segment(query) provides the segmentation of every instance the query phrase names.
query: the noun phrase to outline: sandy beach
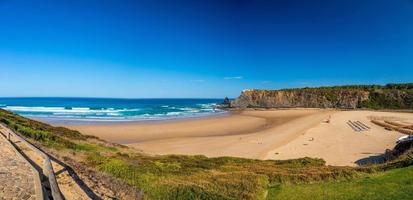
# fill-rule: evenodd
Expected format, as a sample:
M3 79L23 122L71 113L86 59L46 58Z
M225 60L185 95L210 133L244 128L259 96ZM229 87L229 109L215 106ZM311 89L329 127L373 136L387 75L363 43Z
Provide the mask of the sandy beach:
M312 157L323 158L329 165L354 166L356 161L381 154L387 149L393 148L397 139L404 135L395 131L388 131L370 122L369 117L396 117L409 121L413 121L413 113L408 113L361 111L346 111L315 109L288 109L283 110L245 111L236 112L230 115L198 119L150 123L132 123L88 125L72 125L66 127L78 130L85 134L94 135L106 140L113 142L125 144L151 154L186 154L191 155L200 154L212 157L223 156L231 156L260 159L287 159L305 157ZM345 123L349 120L358 120L372 128L367 131L357 132ZM330 123L325 122L330 118Z

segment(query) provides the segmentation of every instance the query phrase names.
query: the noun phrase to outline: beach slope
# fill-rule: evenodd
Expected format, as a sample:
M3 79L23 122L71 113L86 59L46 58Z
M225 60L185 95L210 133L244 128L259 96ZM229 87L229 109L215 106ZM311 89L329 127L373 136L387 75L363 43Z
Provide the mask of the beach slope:
M323 158L329 165L354 166L363 159L380 155L387 149L393 148L397 139L404 135L394 131L388 131L371 123L368 117L375 116L387 116L400 117L413 120L413 114L409 113L376 112L372 111L344 111L324 109L280 109L278 110L253 110L236 112L229 116L224 116L186 120L150 123L134 123L95 125L72 125L67 128L76 129L83 133L97 136L110 141L125 144L151 154L170 154L205 155L211 157L230 156L259 159L285 159L309 157ZM360 121L372 128L368 131L356 132L345 122L349 120ZM326 123L329 118L330 122Z

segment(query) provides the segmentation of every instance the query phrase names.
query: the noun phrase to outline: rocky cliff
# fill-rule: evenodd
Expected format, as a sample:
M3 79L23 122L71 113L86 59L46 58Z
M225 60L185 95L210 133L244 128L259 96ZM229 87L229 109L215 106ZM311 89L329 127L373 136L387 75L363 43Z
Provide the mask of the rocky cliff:
M244 90L239 97L231 103L231 107L246 108L250 107L255 108L292 108L296 107L315 108L339 108L354 109L360 107L362 101L368 100L369 92L364 91L350 90L330 91L329 93L318 91L314 89L303 89L301 90Z
M231 102L231 107L236 108L292 108L296 107L313 108L332 108L351 109L362 108L385 109L413 109L413 86L410 84L406 86L403 84L403 88L394 88L394 83L393 85L379 86L375 85L369 86L343 86L333 87L311 88L294 89L274 90L244 90L238 98Z

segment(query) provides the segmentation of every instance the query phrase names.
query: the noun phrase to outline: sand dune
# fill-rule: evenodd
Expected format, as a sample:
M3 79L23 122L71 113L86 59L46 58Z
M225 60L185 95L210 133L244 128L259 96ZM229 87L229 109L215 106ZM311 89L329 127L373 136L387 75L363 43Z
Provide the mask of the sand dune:
M136 123L97 125L87 125L67 126L70 128L78 130L85 134L89 134L98 136L109 141L126 144L152 154L200 154L212 157L221 156L232 156L262 159L288 159L308 156L323 158L331 165L354 165L357 160L382 153L388 148L393 148L397 139L403 135L396 132L390 132L369 122L368 116L393 116L413 120L413 114L365 111L344 111L313 109L290 109L287 110L245 111L234 113L229 116L224 116L202 119L144 124ZM371 130L363 132L355 132L345 123L349 120L358 120L369 125ZM323 123L329 116L331 116L331 123Z

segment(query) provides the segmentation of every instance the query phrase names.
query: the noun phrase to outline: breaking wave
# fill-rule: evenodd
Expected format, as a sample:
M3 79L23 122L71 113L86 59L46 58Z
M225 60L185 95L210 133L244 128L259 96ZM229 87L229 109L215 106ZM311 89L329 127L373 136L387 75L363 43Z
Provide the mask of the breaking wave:
M62 106L42 106L35 106L0 104L0 108L25 116L33 118L39 118L47 120L48 119L71 121L71 120L78 121L130 121L153 120L158 120L176 118L181 118L203 116L210 115L216 113L223 113L224 111L216 109L215 108L216 103L173 104L174 103L166 104L161 104L161 105L149 102L150 103L140 104L131 106L119 107L125 104L114 104L111 106L103 106L97 105L86 107L88 106L67 106L63 104Z

